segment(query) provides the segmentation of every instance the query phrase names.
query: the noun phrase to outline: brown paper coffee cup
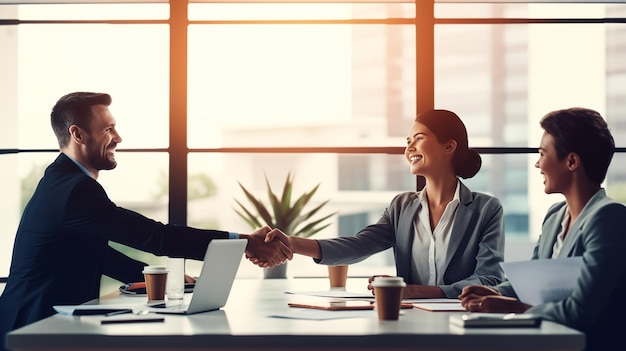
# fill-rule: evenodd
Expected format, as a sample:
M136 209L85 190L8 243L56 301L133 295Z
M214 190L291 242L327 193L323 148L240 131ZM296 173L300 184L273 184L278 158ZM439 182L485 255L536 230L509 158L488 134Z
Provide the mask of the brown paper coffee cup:
M165 298L166 287L168 271L165 266L145 266L143 272L146 284L146 291L148 296L148 300L151 301L164 300Z
M379 320L398 320L402 298L403 289L406 285L401 277L376 277L372 284L374 291L377 311Z
M340 265L338 266L328 266L328 274L330 286L332 288L345 288L347 279L348 265Z

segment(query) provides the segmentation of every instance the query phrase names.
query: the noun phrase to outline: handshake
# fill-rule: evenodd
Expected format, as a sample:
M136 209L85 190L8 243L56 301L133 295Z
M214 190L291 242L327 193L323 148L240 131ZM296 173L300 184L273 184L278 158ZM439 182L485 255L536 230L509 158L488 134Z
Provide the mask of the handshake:
M273 229L268 226L264 226L256 230L251 234L240 234L240 238L244 238L248 240L245 252L246 258L259 267L275 267L293 258L294 250L292 240L294 238L287 235L278 229Z

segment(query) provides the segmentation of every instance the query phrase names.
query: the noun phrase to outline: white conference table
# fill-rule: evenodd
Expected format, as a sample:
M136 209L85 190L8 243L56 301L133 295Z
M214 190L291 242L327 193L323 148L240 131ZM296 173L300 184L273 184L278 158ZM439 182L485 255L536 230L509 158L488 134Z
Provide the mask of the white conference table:
M359 311L359 317L321 320L274 318L268 315L293 313L295 309L287 306L288 301L302 299L300 295L285 294L285 291L320 291L329 289L328 280L320 278L284 279L236 279L228 301L222 310L185 316L167 315L164 322L100 325L98 317L87 317L56 315L9 333L6 345L13 350L142 350L253 350L257 351L289 349L306 350L497 350L578 350L584 349L584 333L544 320L540 328L494 328L466 329L449 325L448 319L451 314L464 312L430 312L415 308L404 310L398 321L378 321L376 311ZM91 303L99 304L146 304L147 298L113 293ZM348 278L347 291L366 292L367 278ZM335 311L320 311L331 314Z

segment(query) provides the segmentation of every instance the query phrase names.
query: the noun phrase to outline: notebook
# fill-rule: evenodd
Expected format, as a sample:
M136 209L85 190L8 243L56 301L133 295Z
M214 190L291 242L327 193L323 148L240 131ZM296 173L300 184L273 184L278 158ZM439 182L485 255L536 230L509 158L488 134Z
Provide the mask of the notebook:
M247 244L247 239L230 239L228 240L212 240L209 244L204 259L202 269L195 285L194 291L188 304L168 305L164 303L149 306L150 312L173 314L191 314L215 310L218 310L226 304L227 300L244 252Z

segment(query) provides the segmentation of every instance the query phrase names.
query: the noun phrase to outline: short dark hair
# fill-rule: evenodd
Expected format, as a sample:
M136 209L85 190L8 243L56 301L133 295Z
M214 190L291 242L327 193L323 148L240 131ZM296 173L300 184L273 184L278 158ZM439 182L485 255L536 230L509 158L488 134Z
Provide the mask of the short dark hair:
M562 160L571 152L578 154L580 158L587 177L596 184L601 184L604 180L615 150L614 140L604 118L597 112L590 109L578 107L553 111L545 115L540 122L541 127L554 138L554 144L558 159Z
M75 125L86 129L93 116L91 107L95 105L103 105L108 106L112 103L111 95L104 93L82 92L73 92L61 97L54 106L51 113L51 122L52 128L57 138L58 142L60 148L64 148L69 144L70 136L68 130L71 125Z

